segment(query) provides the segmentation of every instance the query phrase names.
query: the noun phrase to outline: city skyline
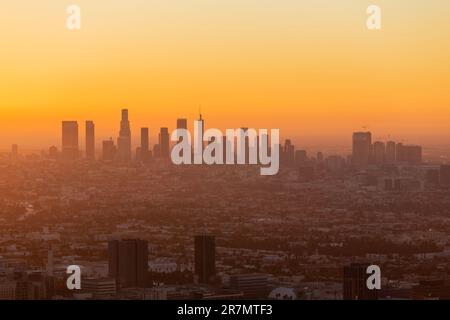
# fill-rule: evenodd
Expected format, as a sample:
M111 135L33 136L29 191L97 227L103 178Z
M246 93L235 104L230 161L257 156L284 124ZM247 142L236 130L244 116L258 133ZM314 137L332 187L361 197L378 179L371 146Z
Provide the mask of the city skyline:
M98 137L97 126L96 120L64 120L61 122L63 127L63 142L64 140L64 127L70 124L76 126L76 137L70 137L67 139L75 139L79 154L76 158L83 154L83 158L98 158L102 153L105 142L111 140L119 153L119 143L124 144L125 154L121 156L123 160L129 160L136 157L143 142L148 144L150 155L154 145L160 145L161 131L163 133L165 144L169 143L169 148L173 147L174 143L169 136L172 128L185 128L193 134L193 124L189 122L192 119L178 117L172 121L175 125L161 128L146 125L136 128L132 125L133 121L129 121L128 116L128 108L121 109L122 117L118 132L115 133L111 131L110 134L104 137ZM309 151L320 152L327 150L327 143L319 143L316 145L307 143L308 139L294 138L281 133L281 146L286 141L292 142L301 148ZM27 148L17 143L13 143L3 149L0 147L0 152L10 152L13 148L17 154L20 145L20 152L30 153L38 151L46 150L50 147L56 147L59 151L64 151L64 143L59 142L37 148ZM415 141L394 138L390 135L385 136L376 134L373 139L374 144L381 143L387 145L394 140L399 143L410 146L422 145L421 140ZM331 153L345 156L352 153L352 142L348 137L348 133L346 133L347 138ZM362 130L352 130L353 134L366 131L371 133L368 127L362 127ZM445 158L449 155L445 153L440 156ZM196 117L203 121L201 114ZM78 128L80 122L85 127ZM329 144L332 144L333 139L329 139ZM446 146L446 144L441 142L440 146ZM428 147L434 147L436 144L432 144ZM423 147L427 149L427 144Z
M64 26L65 6L54 6L53 1L45 0L38 3L25 1L27 10L23 10L24 3L7 3L0 14L0 27L6 31L3 40L5 49L0 54L0 66L4 74L0 82L0 149L8 149L13 142L28 148L37 148L56 143L52 139L59 130L58 121L65 119L95 119L98 137L109 138L112 127L117 128L115 110L123 105L134 111L133 127L144 127L147 121L159 128L173 125L170 119L183 116L193 120L201 103L209 126L218 128L250 126L264 128L275 127L294 140L306 136L313 144L332 137L332 144L348 141L345 132L354 131L365 126L376 132L425 144L450 139L450 96L448 92L450 77L447 58L450 54L448 19L450 4L439 1L377 1L383 11L383 29L373 33L365 27L367 3L348 0L341 1L321 0L322 7L315 1L288 1L277 5L266 3L262 5L253 0L245 3L234 1L206 3L179 0L169 3L159 0L150 3L134 0L111 5L105 1L78 1L83 13L83 28L70 33Z

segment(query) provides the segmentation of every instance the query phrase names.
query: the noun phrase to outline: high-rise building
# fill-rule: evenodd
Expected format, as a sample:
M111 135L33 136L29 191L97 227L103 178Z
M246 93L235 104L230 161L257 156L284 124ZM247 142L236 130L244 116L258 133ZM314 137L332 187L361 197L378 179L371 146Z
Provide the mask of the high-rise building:
M396 158L396 143L393 141L388 141L386 145L386 154L385 159L387 163L394 163Z
M127 239L125 240L113 240L108 242L109 266L109 276L115 278L117 282L118 288L135 287L145 287L147 284L148 262L148 245L147 241L136 239Z
M136 159L145 162L149 160L151 152L150 153L149 136L149 129L147 128L141 128L141 144L139 148L137 148L136 153Z
M95 126L93 121L86 121L86 136L85 134L86 142L86 158L92 160L96 159L95 158Z
M353 264L344 267L344 277L343 296L344 300L376 300L378 295L377 294L377 290L370 290L367 286L367 280L368 276L367 271L369 264L361 263L351 263Z
M159 152L161 157L166 159L170 157L170 140L168 128L163 127L163 128L160 129L159 140L159 144L160 148Z
M214 281L214 277L216 272L215 265L215 237L211 235L196 235L195 238L195 273L198 278L199 283L210 283Z
M371 132L354 132L353 135L352 159L352 161L354 166L364 166L368 165L370 157L371 151Z
M122 109L122 116L120 125L120 129L119 136L117 141L118 147L117 158L121 161L127 161L131 160L131 135L130 124L128 114L128 109Z
M147 128L141 128L141 150L145 152L148 152L149 150L149 129Z
M75 121L62 121L62 156L64 160L73 160L77 159L79 155L78 132L78 123Z
M112 139L103 141L102 146L102 159L105 161L112 161L115 159L116 153L116 148L114 144L114 141Z
M201 113L200 112L198 121L200 122L200 126L201 130L199 133L199 136L202 137L202 141L203 141L205 126L205 122L203 118Z
M374 160L376 164L382 164L385 162L386 154L386 148L385 143L379 141L375 141L373 145Z

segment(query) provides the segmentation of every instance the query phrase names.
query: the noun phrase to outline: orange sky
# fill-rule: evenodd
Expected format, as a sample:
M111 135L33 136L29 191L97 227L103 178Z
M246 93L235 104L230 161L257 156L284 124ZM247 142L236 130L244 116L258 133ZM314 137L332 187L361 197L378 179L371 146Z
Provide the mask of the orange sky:
M145 0L109 1L105 0L51 1L17 0L0 6L0 149L6 149L13 143L26 147L46 148L51 144L60 145L60 120L79 120L81 132L87 119L95 120L98 139L117 136L121 107L129 108L133 132L137 135L139 126L149 126L153 137L161 125L174 129L176 117L188 117L191 127L200 103L209 127L227 128L231 127L280 128L282 137L294 137L298 146L326 140L347 144L353 130L368 126L377 138L389 136L409 142L428 143L450 141L450 2L413 0L377 1L351 0L282 0L220 0L208 1L186 0ZM380 5L383 11L383 30L369 32L365 26L367 6L373 3ZM65 28L66 6L72 3L80 4L82 11L82 30L70 31Z

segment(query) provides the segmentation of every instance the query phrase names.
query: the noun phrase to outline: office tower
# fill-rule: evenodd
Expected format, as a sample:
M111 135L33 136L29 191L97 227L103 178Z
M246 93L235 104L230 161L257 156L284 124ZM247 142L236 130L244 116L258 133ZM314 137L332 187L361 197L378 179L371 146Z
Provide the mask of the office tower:
M168 159L170 156L170 141L168 128L163 127L163 128L160 129L159 140L159 144L160 148L159 152L161 157L165 159Z
M384 143L379 141L376 141L373 145L373 150L375 163L379 165L379 164L383 164L385 161L386 147Z
M109 276L115 278L117 282L118 288L135 287L145 287L147 283L148 261L148 245L147 241L136 239L127 239L125 240L113 240L108 242L109 266Z
M128 110L123 108L122 113L122 117L120 125L120 129L119 136L117 141L118 147L117 158L121 161L129 161L131 158L131 133L129 120L128 115Z
M439 173L439 177L440 185L443 186L447 187L450 186L450 165L441 165L440 168Z
M210 283L214 280L215 272L216 274L215 265L215 237L211 235L196 235L195 238L195 273L198 278L199 283Z
M344 267L344 277L343 296L344 300L377 300L377 290L372 290L368 289L367 284L367 279L369 276L367 273L367 268L370 264L358 263L351 263L353 264Z
M284 148L282 154L283 163L286 165L290 166L294 164L295 158L295 148L290 139L286 139L285 142Z
M305 150L296 150L295 153L295 164L298 165L304 164L308 160L307 155L307 151Z
M149 141L149 129L147 128L141 128L141 143L140 147L137 152L136 157L139 160L144 161L144 162L149 160L150 156Z
M387 163L394 163L396 158L396 143L393 141L388 141L386 145L386 154L385 159Z
M145 152L148 152L149 150L149 129L147 128L141 128L141 150Z
M86 137L85 135L86 141L86 158L92 160L96 159L95 158L95 126L93 121L86 121Z
M396 160L397 162L401 162L404 161L403 146L403 144L401 143L397 143L396 146Z
M116 148L114 144L114 141L112 139L103 141L102 146L102 159L105 161L111 161L115 159L116 153Z
M243 293L245 299L266 299L270 292L269 280L267 274L252 273L247 274L238 274L230 276L230 287L235 290L239 291Z
M73 160L77 159L79 154L78 135L78 123L75 121L62 121L62 156L64 160Z
M352 159L352 161L354 166L364 166L368 165L371 151L371 132L354 132L353 135Z
M187 119L181 118L179 119L177 119L177 129L186 129L187 131Z

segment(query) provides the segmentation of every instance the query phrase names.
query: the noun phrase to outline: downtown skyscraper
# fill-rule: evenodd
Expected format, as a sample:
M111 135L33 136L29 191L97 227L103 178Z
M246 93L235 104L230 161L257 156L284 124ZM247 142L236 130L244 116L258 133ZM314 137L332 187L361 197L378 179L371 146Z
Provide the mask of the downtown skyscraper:
M352 160L352 164L356 166L368 166L370 157L372 145L372 137L371 132L353 132Z
M95 126L93 121L86 121L86 130L85 134L86 150L86 158L92 160L96 159L95 158Z
M79 154L78 131L78 125L77 121L62 121L62 156L63 160L73 160L77 159Z
M130 124L128 116L128 109L122 109L122 116L120 125L120 129L119 136L117 140L118 150L117 154L118 160L123 161L127 161L131 160L131 135Z

